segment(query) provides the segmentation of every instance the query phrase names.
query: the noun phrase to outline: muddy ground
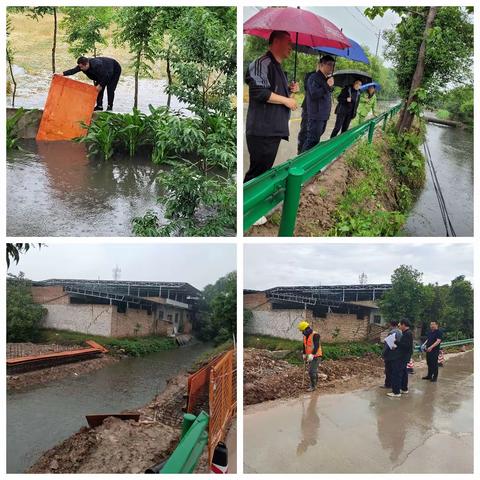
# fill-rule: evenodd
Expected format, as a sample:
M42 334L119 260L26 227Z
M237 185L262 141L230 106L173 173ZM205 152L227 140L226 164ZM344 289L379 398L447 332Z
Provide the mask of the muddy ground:
M308 373L303 374L303 366L292 365L285 360L275 358L276 354L267 350L259 349L244 349L244 405L248 405L281 398L296 397L306 392L309 384ZM361 358L355 357L338 360L327 360L321 363L319 370L319 380L318 389L327 391L331 393L339 393L343 391L370 385L378 381L384 372L383 359L373 354Z
M175 448L179 440L181 423L183 414L182 409L185 402L186 384L187 377L184 373L169 380L167 389L147 405L136 410L140 415L139 423L131 420L125 421L114 418L107 418L101 426L94 428L84 427L60 444L44 453L36 463L28 469L26 473L142 473L148 468L166 459ZM205 451L197 469L198 473L209 471Z
M49 353L73 350L77 349L86 348L86 345L72 345L50 344L39 344L28 342L20 343L7 343L6 348L6 355L8 359L11 358L42 354Z
M318 174L305 184L302 189L295 229L295 236L326 236L335 223L334 214L348 188L361 180L364 176L363 172L350 167L346 161L346 153L330 164L326 170ZM397 181L390 165L389 158L386 151L383 151L381 157L388 178L389 188L385 194L377 196L373 201L372 208L375 208L378 203L382 204L385 210L395 210L397 206L395 195ZM247 236L277 236L281 214L281 206L267 217L267 223L259 226L254 226L248 231ZM378 129L375 134L375 141L382 142L382 136ZM355 146L347 152L355 151ZM381 147L386 147L383 142Z
M119 360L118 358L110 355L102 355L101 357L85 360L78 362L54 366L28 372L11 375L7 375L7 390L19 390L36 385L41 385L67 377L72 376L76 376L95 371Z

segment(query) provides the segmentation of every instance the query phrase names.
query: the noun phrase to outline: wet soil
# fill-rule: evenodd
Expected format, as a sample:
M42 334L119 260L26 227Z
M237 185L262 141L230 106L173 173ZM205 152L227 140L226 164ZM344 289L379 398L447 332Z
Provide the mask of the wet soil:
M303 374L303 366L292 365L285 360L274 358L274 353L261 349L244 349L244 405L249 405L282 398L296 397L305 393L309 384L308 373ZM335 361L329 360L322 362L319 368L319 379L318 390L333 393L338 393L370 385L379 381L384 372L383 360L375 355L367 355L363 357L353 357Z

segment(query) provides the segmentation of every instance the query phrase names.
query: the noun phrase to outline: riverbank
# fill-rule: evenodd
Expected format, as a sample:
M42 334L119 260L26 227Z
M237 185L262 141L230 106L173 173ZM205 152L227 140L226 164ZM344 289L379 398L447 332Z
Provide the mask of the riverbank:
M393 123L389 123L386 132L376 129L372 145L365 140L355 145L331 164L325 171L317 175L302 188L294 236L395 236L401 231L415 198L425 183L425 160L418 150L424 136L424 128L421 124L406 138L395 135ZM281 206L269 216L266 224L252 227L248 233L252 236L270 236L277 235L281 217ZM412 156L411 162L406 160Z

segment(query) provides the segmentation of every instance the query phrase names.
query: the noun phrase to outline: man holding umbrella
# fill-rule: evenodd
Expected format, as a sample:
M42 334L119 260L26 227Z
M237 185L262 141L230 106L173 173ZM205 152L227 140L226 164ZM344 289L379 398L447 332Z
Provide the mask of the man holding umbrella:
M282 69L281 64L290 54L292 50L290 34L285 31L272 31L269 38L269 49L267 53L250 64L246 76L246 82L249 87L249 103L246 124L246 135L247 145L250 157L250 167L244 179L245 183L270 169L273 165L282 139L288 140L290 111L297 109L297 102L289 95L299 91L299 86L296 81L289 84L285 73Z

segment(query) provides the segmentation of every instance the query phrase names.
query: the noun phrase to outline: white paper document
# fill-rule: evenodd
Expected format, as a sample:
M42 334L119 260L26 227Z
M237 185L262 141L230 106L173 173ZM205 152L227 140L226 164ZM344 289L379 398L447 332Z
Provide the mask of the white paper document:
M397 334L393 333L389 335L385 338L385 341L390 349L392 349L394 348L395 338L396 340L396 335Z

